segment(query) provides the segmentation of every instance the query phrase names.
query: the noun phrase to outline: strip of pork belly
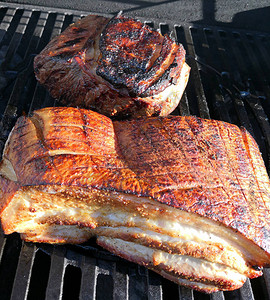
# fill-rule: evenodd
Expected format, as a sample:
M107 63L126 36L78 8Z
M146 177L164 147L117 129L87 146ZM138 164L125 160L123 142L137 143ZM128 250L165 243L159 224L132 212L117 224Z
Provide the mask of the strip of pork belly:
M172 254L142 246L135 243L124 241L119 239L104 237L102 236L97 239L98 244L121 257L128 259L134 262L145 266L160 274L164 277L173 281L179 284L187 286L197 290L209 293L220 290L233 290L241 287L247 278L235 270L219 264L209 262L203 259L199 259L189 256Z
M11 163L22 190L29 186L52 185L75 188L95 189L105 191L111 195L112 191L125 195L134 194L143 203L148 199L152 199L158 208L161 203L177 212L189 212L193 217L192 222L201 218L208 221L207 231L225 239L241 252L248 267L269 265L268 218L266 214L268 208L269 180L257 147L253 139L247 133L232 125L212 120L203 120L193 117L154 118L123 122L113 122L106 117L90 111L71 108L48 108L35 112L31 118L23 117L19 119L6 145L3 158ZM2 220L10 220L3 217L8 212L10 197L2 214ZM74 222L73 226L90 223L80 219ZM3 225L8 233L12 232L15 228ZM188 218L182 218L180 224L188 224ZM72 201L78 204L81 193ZM156 226L154 231L159 232L162 223ZM158 217L166 220L165 213ZM148 214L142 205L142 213ZM126 200L120 197L123 206ZM120 223L112 227L124 226ZM54 222L64 222L59 219ZM129 207L133 207L130 200ZM135 212L139 210L134 206ZM199 229L204 224L199 224Z
M251 266L263 263L253 259L251 253L257 249L246 250L246 246L250 247L246 241L239 242L239 236L234 236L230 229L223 229L212 221L178 210L171 208L147 198L141 198L124 194L105 192L93 190L92 192L84 189L54 186L41 187L25 187L19 190L1 216L5 233L18 232L24 233L26 239L43 242L65 242L74 243L83 242L93 235L114 237L148 246L171 253L192 256L227 265L250 277L257 277L261 271L255 271ZM77 231L76 226L84 228L80 235L74 234L73 229ZM63 235L63 225L70 226L70 232ZM50 229L59 224L55 233ZM81 234L87 231L87 236ZM91 233L85 229L91 229Z
M4 232L9 233L16 231L23 234L23 238L29 241L57 243L81 243L93 236L102 236L111 237L142 245L156 251L161 251L165 253L188 256L226 266L245 276L254 277L261 275L260 271L254 270L251 266L255 261L247 261L248 252L244 249L245 245L239 245L237 239L233 240L230 236L232 232L217 232L220 226L209 220L171 208L163 204L158 204L153 200L147 198L143 199L133 196L122 194L97 191L90 191L83 189L76 189L68 187L51 186L41 187L25 187L16 192L7 208L5 208L1 216ZM212 232L208 230L209 226L214 227Z

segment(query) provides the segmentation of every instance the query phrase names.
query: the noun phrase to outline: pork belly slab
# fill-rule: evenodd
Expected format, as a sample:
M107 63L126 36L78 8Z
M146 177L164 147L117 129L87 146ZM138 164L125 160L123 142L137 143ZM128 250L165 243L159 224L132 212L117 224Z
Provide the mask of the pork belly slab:
M121 117L130 117L160 115L164 116L170 114L179 103L188 80L190 67L185 63L185 51L182 45L175 42L167 35L162 35L156 30L136 20L120 15L111 19L95 15L90 15L71 25L60 35L54 38L35 59L34 68L37 80L49 90L52 96L60 100L66 105L78 107L90 108L108 116Z
M0 168L1 222L5 233L19 232L25 241L53 243L82 243L95 236L98 244L119 256L142 265L179 284L209 293L219 290L232 290L242 286L247 277L252 278L262 275L262 267L268 266L270 261L269 224L269 179L257 145L254 140L245 129L221 121L201 119L193 116L183 117L177 116L144 118L128 121L111 121L108 117L89 110L62 107L58 108L47 108L36 111L29 117L24 116L19 118L6 143Z

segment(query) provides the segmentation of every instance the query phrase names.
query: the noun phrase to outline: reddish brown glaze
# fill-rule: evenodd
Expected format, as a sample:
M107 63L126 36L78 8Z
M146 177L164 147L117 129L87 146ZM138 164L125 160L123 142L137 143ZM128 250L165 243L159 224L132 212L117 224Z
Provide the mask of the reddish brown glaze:
M95 188L102 190L145 196L178 209L197 214L218 222L237 231L269 253L270 253L269 232L269 180L258 148L254 140L246 131L228 123L212 120L205 120L195 117L142 118L138 120L113 122L108 118L92 111L72 108L47 108L35 112L31 118L21 117L18 121L6 147L5 158L11 162L15 170L20 186L37 185L53 185Z

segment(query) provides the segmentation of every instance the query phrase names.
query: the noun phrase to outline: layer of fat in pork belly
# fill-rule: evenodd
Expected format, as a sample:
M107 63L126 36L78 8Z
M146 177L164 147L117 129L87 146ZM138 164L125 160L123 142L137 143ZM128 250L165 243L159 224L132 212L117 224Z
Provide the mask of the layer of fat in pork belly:
M220 289L225 290L231 290L242 286L247 277L253 278L261 275L261 271L252 267L264 264L268 259L264 251L233 230L209 219L162 204L150 198L139 197L122 193L72 187L51 186L21 187L15 194L9 204L2 213L2 222L5 233L20 232L22 238L28 241L54 243L83 243L93 236L97 236L97 243L113 253L133 262L140 264L179 284L188 286L204 292L212 292Z

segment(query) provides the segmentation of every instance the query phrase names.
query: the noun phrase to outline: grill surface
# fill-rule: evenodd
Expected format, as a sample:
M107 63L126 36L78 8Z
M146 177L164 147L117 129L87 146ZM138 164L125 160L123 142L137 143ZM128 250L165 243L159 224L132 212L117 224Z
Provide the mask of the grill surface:
M263 277L249 281L239 290L231 292L220 292L209 296L180 287L141 267L123 260L97 247L94 241L81 246L56 246L26 243L22 242L17 234L5 237L1 232L0 237L0 299L99 299L173 299L190 300L194 299L235 300L270 299L270 269L265 269ZM179 106L173 114L188 115L196 115L201 117L218 119L246 127L258 143L268 170L270 162L270 126L268 118L270 114L270 33L226 29L219 27L204 27L199 25L185 26L162 24L154 24L150 22L149 25L159 27L162 33L173 30L176 39L183 43L187 51L187 61L191 68L190 82ZM39 53L52 37L60 33L63 29L86 13L72 11L64 12L59 9L48 11L25 6L19 7L10 5L0 7L0 147L1 151L9 133L17 118L23 114L27 114L35 109L59 104L35 81L32 64L35 54Z

